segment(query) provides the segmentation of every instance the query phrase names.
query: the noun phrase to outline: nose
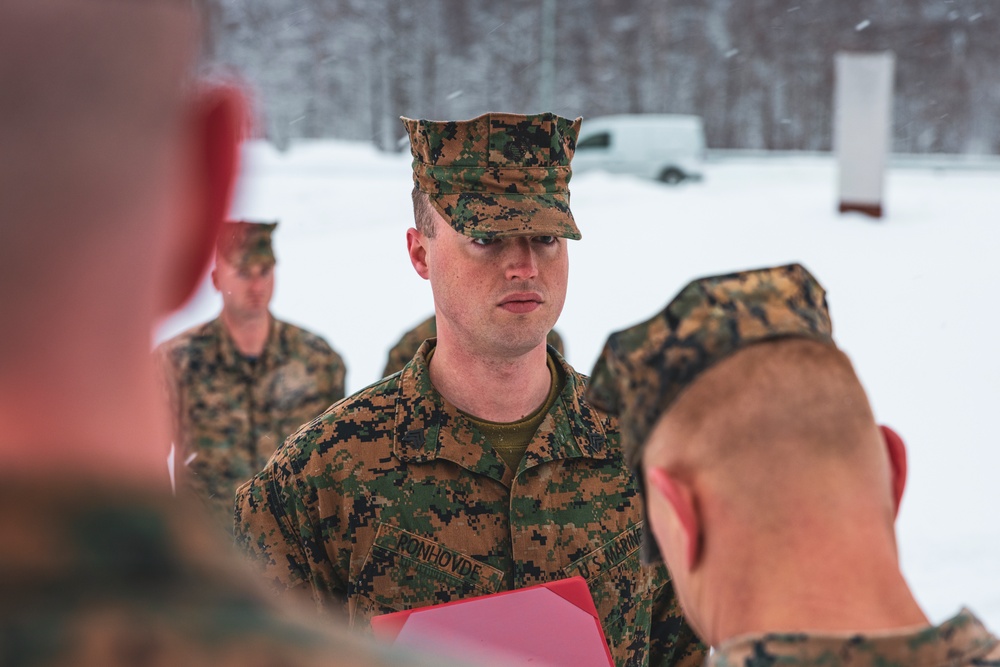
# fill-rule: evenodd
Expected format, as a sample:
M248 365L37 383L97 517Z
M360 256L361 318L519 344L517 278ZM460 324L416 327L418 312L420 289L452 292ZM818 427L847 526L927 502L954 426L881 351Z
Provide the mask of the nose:
M263 293L266 289L267 282L266 277L262 276L256 276L251 279L249 286L250 291L255 294L259 294Z
M538 266L536 254L530 237L517 237L510 242L506 259L506 279L511 280L525 280L535 278L538 274Z

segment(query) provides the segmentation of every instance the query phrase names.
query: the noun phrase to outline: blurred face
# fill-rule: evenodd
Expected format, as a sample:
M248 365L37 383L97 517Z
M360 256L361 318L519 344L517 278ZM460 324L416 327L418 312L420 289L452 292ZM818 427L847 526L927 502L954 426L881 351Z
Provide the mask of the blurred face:
M274 287L274 264L255 263L240 269L219 256L213 275L213 284L223 297L223 310L231 317L238 320L259 318L267 314Z
M427 240L426 264L437 310L439 331L445 328L469 350L489 356L519 356L543 344L547 333L555 325L564 304L568 274L568 257L565 239L552 236L521 236L486 240L474 239L457 232L439 217L434 238Z

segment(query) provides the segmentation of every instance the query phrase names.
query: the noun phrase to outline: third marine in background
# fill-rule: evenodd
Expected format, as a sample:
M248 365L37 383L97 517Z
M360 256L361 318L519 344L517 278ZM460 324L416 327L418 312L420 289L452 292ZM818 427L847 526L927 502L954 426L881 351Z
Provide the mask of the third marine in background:
M404 334L400 340L390 350L386 366L381 377L385 377L401 370L413 357L425 339L437 337L436 317L432 315L412 329ZM558 352L560 356L565 356L565 349L563 340L557 330L553 329L548 332L546 342Z

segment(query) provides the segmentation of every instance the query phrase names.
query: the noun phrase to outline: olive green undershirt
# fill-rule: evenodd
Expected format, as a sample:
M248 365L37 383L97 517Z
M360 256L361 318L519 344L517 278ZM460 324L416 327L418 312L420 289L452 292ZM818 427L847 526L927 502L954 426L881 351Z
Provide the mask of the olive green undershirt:
M483 420L464 412L461 413L474 424L501 458L512 470L516 471L527 448L545 417L556 401L562 389L563 381L561 370L551 356L547 354L547 365L551 374L550 388L547 398L539 408L529 415L517 421L505 423ZM434 351L432 348L427 360L429 364Z
M527 448L542 422L561 392L561 380L558 368L551 356L547 356L547 364L551 374L549 394L543 404L531 414L517 421L506 423L488 421L466 414L508 466L513 470L517 470Z

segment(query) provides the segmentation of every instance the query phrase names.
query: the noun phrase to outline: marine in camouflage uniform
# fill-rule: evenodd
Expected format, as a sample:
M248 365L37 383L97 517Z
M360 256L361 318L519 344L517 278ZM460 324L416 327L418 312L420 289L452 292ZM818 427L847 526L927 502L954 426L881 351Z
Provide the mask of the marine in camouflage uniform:
M431 382L429 365L437 340L427 340L399 373L388 377L336 405L285 443L261 472L237 491L236 542L254 558L276 588L306 591L321 609L344 609L353 627L364 630L374 615L503 591L578 575L587 580L617 665L696 665L706 652L681 616L665 566L641 567L638 551L641 526L636 486L621 458L617 423L583 399L587 380L556 355L548 357L560 387L516 467L507 465L474 419L444 399ZM580 236L568 208L569 165L580 123L549 114L534 116L491 114L466 122L404 121L411 139L416 184L455 231L485 240L514 235Z
M644 488L644 468L654 465L673 471L668 465L682 466L684 479L691 480L698 462L675 452L666 464L667 451L689 451L676 441L679 431L672 431L657 443L660 447L642 463L654 429L703 374L738 352L761 343L803 338L835 349L825 291L804 266L793 265L708 277L691 282L655 317L610 336L594 369L588 399L620 418L624 455ZM940 625L896 624L897 629L843 632L791 632L784 629L723 637L705 663L711 667L758 667L765 664L796 667L902 667L911 665L1000 666L1000 643L967 608ZM724 605L718 586L711 588L704 580L698 596L682 582L677 584L688 613L717 629L718 619L704 620L712 612L697 606L709 597ZM734 549L767 549L767 538L753 546L726 544L717 529L711 536L703 523L697 539L714 539L716 555ZM786 572L788 553L793 553L783 541L780 549L765 554L745 553L745 558L764 558L780 572ZM703 513L707 493L721 494L718 478L706 475L688 483L707 490L695 502ZM662 562L659 546L647 529L641 539L644 562ZM684 419L711 421L716 407L690 403ZM681 533L675 528L664 528L659 545L669 544ZM780 495L751 506L750 512L768 512L766 503L782 502ZM817 579L828 575L821 566L809 565ZM812 517L813 522L830 529L826 516ZM719 467L741 465L742 458L715 464ZM824 495L824 502L837 508L840 499ZM809 617L796 620L803 627L813 627ZM805 530L810 520L806 518L792 530ZM689 445L697 450L707 441L696 439ZM719 397L723 390L714 384L710 396ZM689 438L697 438L699 431L683 431ZM809 419L809 417L789 413L788 419ZM864 530L868 527L854 521L853 529ZM811 546L818 553L824 553L825 545ZM880 557L882 552L868 551L869 557ZM834 551L825 556L836 561L838 554ZM774 456L770 449L755 456ZM675 556L684 552L673 543ZM809 441L798 441L796 446L807 447ZM734 571L733 577L745 576L743 571ZM754 426L737 421L745 429ZM771 539L788 541L782 535ZM810 382L823 383L820 376Z
M425 340L436 336L436 316L431 316L406 333L402 337L390 350L386 366L381 377L386 377L402 369L413 357L419 347ZM554 329L547 334L547 343L561 356L565 356L564 343L559 333Z
M219 524L231 531L235 489L259 470L284 439L344 396L345 366L340 356L319 336L268 315L270 327L262 353L254 359L240 352L222 316L184 332L161 345L156 351L163 371L175 427L176 458L182 484L204 501ZM276 224L226 223L218 244L218 255L244 271L257 265L273 266L275 261L270 238Z

